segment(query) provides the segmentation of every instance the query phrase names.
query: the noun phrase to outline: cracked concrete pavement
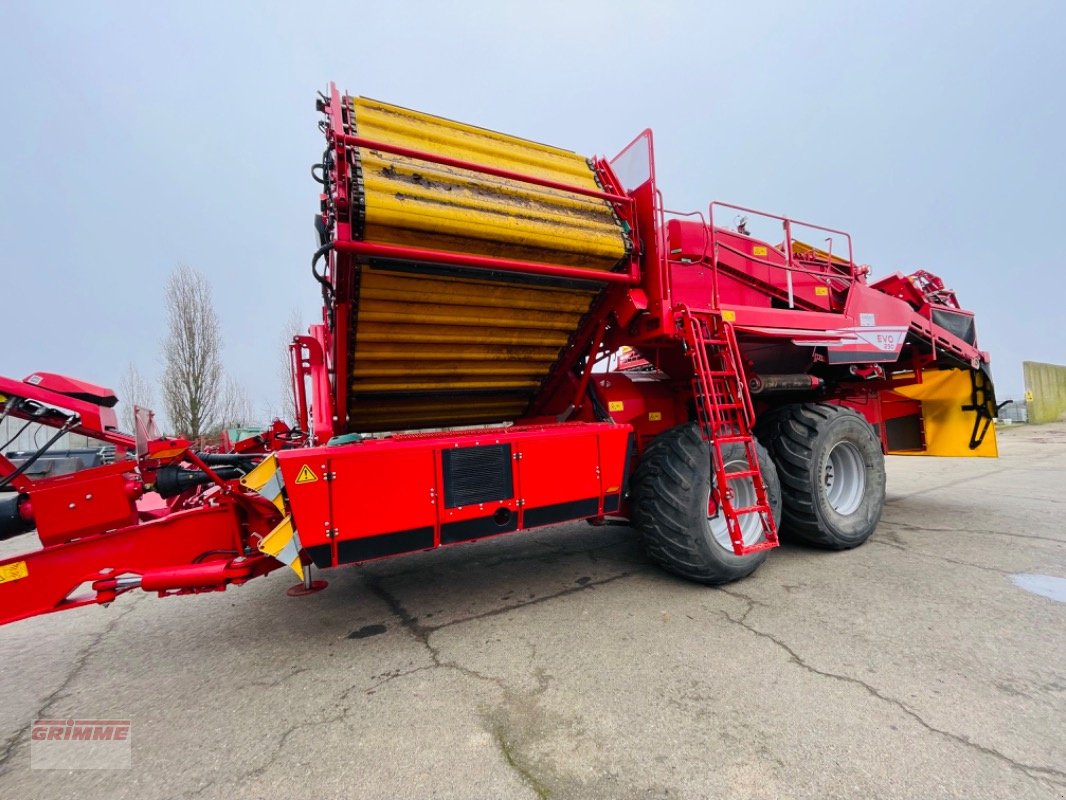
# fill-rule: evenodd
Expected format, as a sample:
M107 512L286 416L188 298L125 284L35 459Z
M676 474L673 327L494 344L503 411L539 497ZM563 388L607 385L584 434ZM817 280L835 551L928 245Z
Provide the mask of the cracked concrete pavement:
M717 590L690 584L651 568L629 528L571 525L333 572L329 590L303 599L284 595L291 577L280 573L225 593L172 599L128 595L111 607L82 609L0 628L4 704L0 705L0 798L263 798L289 796L380 798L1066 798L1066 606L1012 585L1017 572L1066 577L1066 536L1061 519L1066 473L1066 424L1004 431L1000 461L889 459L889 497L881 527L866 546L841 554L783 546L750 579ZM31 771L28 725L41 716L132 718L133 768L125 771ZM26 546L25 540L4 543L1 554Z

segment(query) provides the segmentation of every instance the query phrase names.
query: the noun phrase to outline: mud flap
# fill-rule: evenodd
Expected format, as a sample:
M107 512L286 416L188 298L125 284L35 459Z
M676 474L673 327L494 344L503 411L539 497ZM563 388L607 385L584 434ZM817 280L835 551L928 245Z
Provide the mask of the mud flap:
M967 369L923 370L921 383L896 388L894 392L922 403L925 447L924 451L889 451L894 454L966 457L998 457L995 427L993 421L996 411L994 390L989 372L983 366L980 370Z

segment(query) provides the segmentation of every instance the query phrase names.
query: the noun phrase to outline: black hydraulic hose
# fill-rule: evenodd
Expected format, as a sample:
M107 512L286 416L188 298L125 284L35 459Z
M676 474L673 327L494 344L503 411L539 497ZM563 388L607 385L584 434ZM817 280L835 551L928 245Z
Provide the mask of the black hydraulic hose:
M7 398L2 412L0 412L0 425L5 421L16 404L17 398L13 397Z
M333 242L328 242L318 248L314 254L311 263L312 272L316 280L327 288L329 285L324 273L320 274L317 270L317 262L333 248Z
M34 415L26 421L19 430L0 447L0 452L18 438L29 426L38 417L42 416L47 409L33 401L23 401L16 397L10 397L5 404L3 411L0 415L0 423L3 423L8 417L13 409L21 403L25 403Z
M320 163L313 164L311 168L311 175L313 180L324 187L324 193L329 195L329 178L328 169L332 166L331 151L327 148L323 153L322 159ZM321 175L317 174L315 170L322 170Z
M205 453L199 452L195 455L208 466L236 469L242 475L251 472L263 458L263 454L221 453Z
M264 457L260 454L216 453L197 452L197 457L201 459L206 465L231 466L240 466L246 463L261 459Z
M0 452L4 449L18 438L28 427L34 420L30 419L25 422L17 432L2 445L0 445ZM2 422L4 418L0 418L0 422Z
M53 437L49 440L20 466L9 475L0 480L0 489L4 488L8 485L15 479L25 473L47 450L80 421L80 416L74 415L59 429Z
M321 287L323 302L325 307L330 310L330 322L332 328L332 287L324 273L320 275L316 268L317 262L333 248L333 242L328 242L317 249L311 261L311 270L314 277L319 283Z
M591 380L587 387L587 394L593 409L595 419L600 422L611 421L609 411L603 405L597 391L593 388Z

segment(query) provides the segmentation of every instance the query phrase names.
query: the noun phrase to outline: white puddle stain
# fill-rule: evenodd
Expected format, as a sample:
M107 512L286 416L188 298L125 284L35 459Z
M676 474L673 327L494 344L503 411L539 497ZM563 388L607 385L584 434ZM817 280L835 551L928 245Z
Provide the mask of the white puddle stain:
M1066 603L1066 578L1036 574L1018 574L1012 576L1012 582L1017 586L1027 591L1059 602Z

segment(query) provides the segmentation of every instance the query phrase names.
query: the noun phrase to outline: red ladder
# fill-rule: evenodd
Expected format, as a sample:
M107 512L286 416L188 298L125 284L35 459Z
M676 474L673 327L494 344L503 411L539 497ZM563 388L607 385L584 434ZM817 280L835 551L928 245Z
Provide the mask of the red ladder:
M711 495L723 512L735 555L742 556L778 546L777 532L759 467L755 441L751 431L755 416L733 327L716 312L708 314L709 321L693 316L687 307L680 306L678 319L693 366L692 384L697 419L704 439L710 443L716 490ZM749 478L754 486L756 501L752 506L734 507L731 483ZM732 443L743 443L746 459L746 468L735 472L726 472L723 446ZM763 538L755 544L745 545L741 517L756 514L762 528Z

